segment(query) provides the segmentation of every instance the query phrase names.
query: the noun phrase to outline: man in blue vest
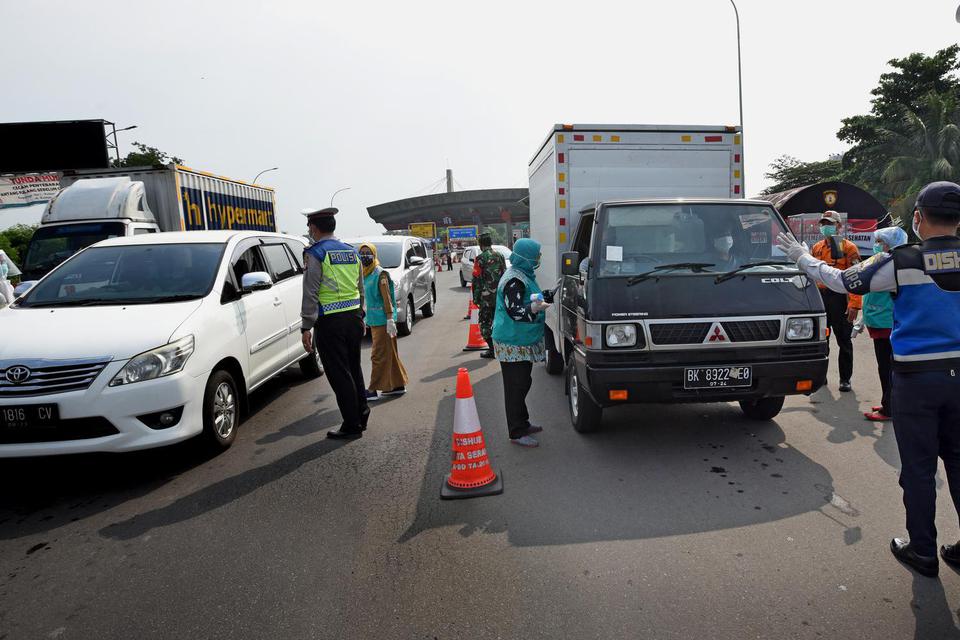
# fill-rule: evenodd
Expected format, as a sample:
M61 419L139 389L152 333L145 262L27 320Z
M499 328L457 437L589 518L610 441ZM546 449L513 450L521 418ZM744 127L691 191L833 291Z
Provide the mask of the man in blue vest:
M369 410L361 365L361 341L365 332L362 312L363 298L362 271L356 250L350 245L342 242L334 237L336 208L308 209L302 212L307 218L309 235L315 243L304 252L305 271L303 280L302 319L301 325L303 348L312 354L315 329L316 345L328 380L335 394L343 422L339 429L328 431L328 437L336 439L359 439L367 425Z
M960 238L956 237L960 216L960 185L949 182L935 182L924 187L917 198L912 227L921 243L897 247L890 253L881 253L842 272L809 255L805 246L786 234L778 235L778 246L810 277L839 293L863 294L887 290L894 296L894 319L891 339L893 354L893 420L901 462L900 477L909 539L893 538L890 550L898 559L925 576L937 576L939 568L936 545L935 509L938 456L943 460L954 506L960 514ZM960 568L960 543L940 546L940 556L948 563Z

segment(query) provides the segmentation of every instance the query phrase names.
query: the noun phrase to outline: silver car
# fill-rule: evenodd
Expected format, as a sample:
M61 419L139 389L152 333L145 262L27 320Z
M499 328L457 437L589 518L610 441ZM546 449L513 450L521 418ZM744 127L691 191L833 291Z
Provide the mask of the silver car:
M473 274L474 261L480 252L479 246L472 246L465 249L460 261L460 281L461 287L466 287L468 282L472 282ZM504 257L507 269L510 267L510 256L513 250L503 245L493 245L492 249L500 254Z
M385 235L343 239L357 249L361 243L373 244L376 248L381 267L388 272L394 283L398 309L397 330L400 335L410 335L415 320L416 311L420 310L425 318L433 316L437 298L435 279L435 268L432 250L422 239L411 236L389 236Z

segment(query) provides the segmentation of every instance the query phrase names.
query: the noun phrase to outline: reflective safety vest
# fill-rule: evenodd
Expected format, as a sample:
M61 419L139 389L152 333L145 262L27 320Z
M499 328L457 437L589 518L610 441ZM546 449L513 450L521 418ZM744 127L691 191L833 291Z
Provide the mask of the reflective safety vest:
M385 271L378 265L370 274L364 277L364 287L366 310L365 322L369 327L383 326L387 323L383 299L380 289L379 282L381 275ZM392 311L392 320L397 321L397 309L394 283L388 274L387 279L389 286L389 292Z
M544 338L544 321L545 315L543 311L538 313L535 322L518 322L512 319L507 313L504 301L504 286L512 279L520 279L524 284L525 288L522 300L524 304L528 303L531 295L541 293L541 289L533 278L519 270L511 267L504 274L499 281L496 298L496 305L492 330L492 337L494 341L503 344L521 346L527 346L542 342Z
M313 244L307 251L322 263L322 279L318 293L318 316L329 315L360 308L359 280L361 268L357 253L353 246L342 242L334 238L329 238Z
M920 244L899 246L893 251L897 288L894 298L893 329L891 335L895 371L960 369L960 238L948 236L930 239Z

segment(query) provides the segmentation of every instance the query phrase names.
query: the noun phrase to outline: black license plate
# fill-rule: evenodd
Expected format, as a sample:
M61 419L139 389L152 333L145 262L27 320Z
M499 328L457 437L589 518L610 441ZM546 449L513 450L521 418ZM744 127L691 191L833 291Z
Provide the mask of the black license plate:
M684 368L684 389L720 388L727 387L750 387L752 383L752 370L750 366L721 366L717 367L706 367Z
M26 405L0 406L0 428L7 429L20 429L38 427L54 427L59 420L58 406L54 404L40 404L38 405Z

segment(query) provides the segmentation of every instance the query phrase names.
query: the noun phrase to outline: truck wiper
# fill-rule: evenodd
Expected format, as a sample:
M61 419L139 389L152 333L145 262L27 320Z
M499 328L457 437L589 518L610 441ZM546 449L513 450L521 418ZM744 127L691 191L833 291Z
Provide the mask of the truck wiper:
M631 286L648 279L656 275L661 272L677 269L686 268L690 269L696 273L701 273L705 268L715 266L713 263L688 262L686 263L677 263L673 264L659 265L644 273L633 276L627 279L626 284Z
M761 261L742 264L737 268L725 273L718 275L715 279L715 285L731 279L741 272L754 267L767 266L784 266L788 265L795 266L795 262L779 260L779 261L769 260L771 261Z

